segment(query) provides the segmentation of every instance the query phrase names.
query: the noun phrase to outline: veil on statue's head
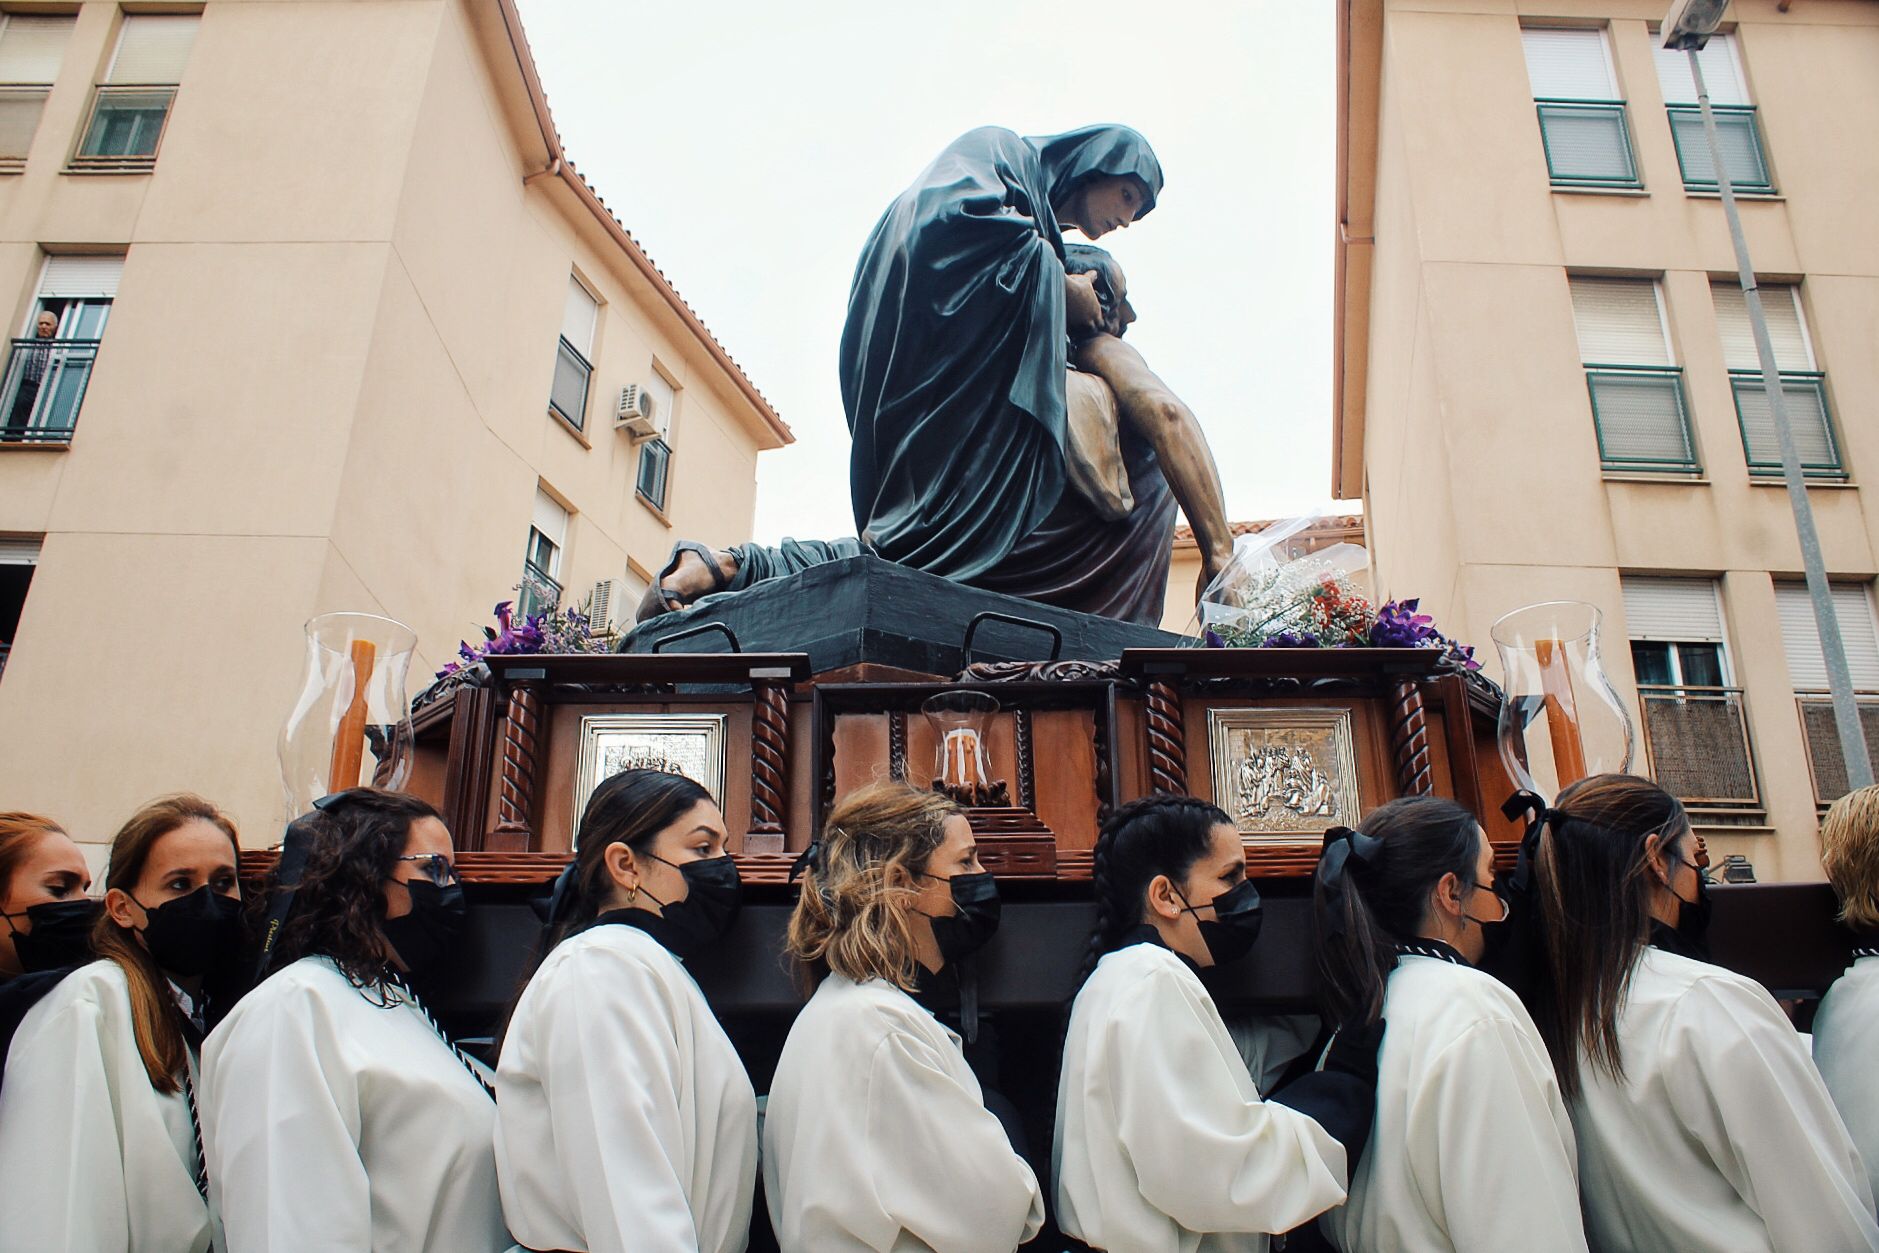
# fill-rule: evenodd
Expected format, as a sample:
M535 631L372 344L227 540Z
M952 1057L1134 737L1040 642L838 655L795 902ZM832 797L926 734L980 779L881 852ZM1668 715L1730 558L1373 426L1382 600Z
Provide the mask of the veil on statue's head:
M1048 195L1051 206L1061 206L1084 183L1102 176L1134 176L1146 187L1146 201L1134 220L1139 220L1153 209L1163 185L1162 168L1152 148L1141 134L1127 126L1103 124L1084 127L1056 135L1027 137L1027 142L1038 151L1048 185Z

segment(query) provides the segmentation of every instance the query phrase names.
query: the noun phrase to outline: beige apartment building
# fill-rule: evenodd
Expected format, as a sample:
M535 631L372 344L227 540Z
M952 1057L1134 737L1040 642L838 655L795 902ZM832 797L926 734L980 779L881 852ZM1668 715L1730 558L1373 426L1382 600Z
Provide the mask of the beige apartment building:
M1817 877L1817 810L1845 787L1789 504L1687 61L1655 47L1666 0L1340 0L1335 495L1364 498L1377 583L1394 595L1420 594L1448 630L1490 652L1490 624L1524 603L1574 597L1603 608L1607 667L1640 732L1635 765L1687 799L1715 852L1747 855L1761 879ZM1871 745L1879 749L1879 636L1873 609L1879 478L1879 142L1879 5L1851 0L1737 0L1702 59L1772 330Z
M47 811L88 841L105 840L134 805L165 790L199 789L238 816L248 843L273 843L283 813L275 741L301 682L304 621L340 609L387 613L416 629L413 694L519 583L532 604L597 601L603 616L625 619L676 535L727 545L751 533L757 454L790 442L790 430L565 158L511 0L214 0L196 5L89 2L0 5L0 308L11 318L0 424L0 807Z

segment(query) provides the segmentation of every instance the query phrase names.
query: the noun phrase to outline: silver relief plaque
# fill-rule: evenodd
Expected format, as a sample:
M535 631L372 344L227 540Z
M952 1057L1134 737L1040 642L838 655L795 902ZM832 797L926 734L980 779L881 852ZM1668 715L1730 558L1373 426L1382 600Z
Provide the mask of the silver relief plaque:
M581 720L579 758L575 776L574 823L577 832L590 795L602 780L629 769L653 769L684 776L702 785L722 808L727 716L723 714L613 713L584 716Z
M1214 794L1218 805L1232 817L1241 833L1255 841L1283 842L1288 836L1317 838L1332 825L1354 825L1361 816L1354 760L1350 710L1342 708L1209 709L1209 732Z

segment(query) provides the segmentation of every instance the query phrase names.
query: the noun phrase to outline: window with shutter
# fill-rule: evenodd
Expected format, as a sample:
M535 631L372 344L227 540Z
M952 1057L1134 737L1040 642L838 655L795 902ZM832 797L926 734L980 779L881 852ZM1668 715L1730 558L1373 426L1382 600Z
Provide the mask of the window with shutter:
M76 170L138 171L152 169L200 20L197 15L125 15L117 45L103 82L96 88L83 136L69 166Z
M1622 584L1626 619L1643 720L1644 739L1652 773L1662 787L1692 804L1732 807L1756 807L1761 804L1742 691L1731 685L1717 583L1712 579L1625 575Z
M1798 288L1788 284L1762 284L1759 290L1786 408L1804 473L1810 478L1845 479L1823 373L1818 369L1800 305ZM1782 469L1772 410L1762 376L1745 295L1736 281L1712 282L1712 295L1724 360L1729 371L1749 473L1759 477L1781 477Z
M0 674L4 673L22 615L24 603L38 562L41 543L38 538L14 538L0 537Z
M1792 684L1797 691L1826 691L1827 679L1812 602L1804 583L1783 581L1775 584L1778 617ZM1879 628L1875 624L1870 589L1865 583L1832 583L1832 600L1855 691L1879 693Z
M1658 285L1654 280L1571 276L1569 281L1575 324L1597 431L1602 465L1607 472L1695 474L1700 472L1679 369L1674 363L1662 313Z
M653 421L659 437L670 443L678 400L678 391L665 377L655 363L646 380L646 392L653 405Z
M562 591L560 582L561 564L569 521L569 511L538 485L526 546L524 570L519 589L517 613L524 617L550 612L558 606Z
M1818 804L1826 806L1849 790L1843 749L1827 687L1826 669L1811 599L1804 583L1777 582L1774 589L1784 648L1802 722ZM1875 624L1869 584L1833 583L1830 590L1870 760L1879 768L1879 628Z
M47 257L37 293L19 337L11 341L4 377L0 379L0 443L66 444L70 443L122 271L122 256L59 256Z
M51 87L58 75L67 41L76 21L72 16L31 16L0 13L0 171L22 170Z
M1625 103L1621 97L1603 29L1569 28L1524 28L1522 38L1551 182L1558 187L1634 188L1641 186L1630 138Z
M656 510L663 512L666 506L672 450L664 438L654 438L643 443L640 448L636 486L636 493Z
M1719 33L1698 53L1732 190L1742 194L1772 194L1775 190L1765 156L1756 111L1749 98L1735 35ZM1653 38L1655 64L1686 190L1714 191L1718 185L1714 156L1704 131L1688 52L1663 49Z
M599 302L577 278L570 274L564 305L564 314L550 396L550 411L578 431L582 429L593 369L591 361L599 313Z

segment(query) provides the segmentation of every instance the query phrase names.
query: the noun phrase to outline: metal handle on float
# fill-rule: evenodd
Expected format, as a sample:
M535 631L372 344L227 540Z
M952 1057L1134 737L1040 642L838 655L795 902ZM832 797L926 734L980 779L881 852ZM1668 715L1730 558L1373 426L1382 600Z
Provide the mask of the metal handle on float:
M726 624L719 622L706 622L686 629L654 641L649 651L653 654L660 654L666 645L686 639L715 631L720 632L728 639L731 653L741 653L741 647L735 634Z
M1048 661L1058 661L1062 646L1062 634L1059 629L1047 623L996 611L984 611L975 615L968 623L962 645L962 669L972 665L973 642L977 629L984 621L991 620L1048 633L1053 641Z

